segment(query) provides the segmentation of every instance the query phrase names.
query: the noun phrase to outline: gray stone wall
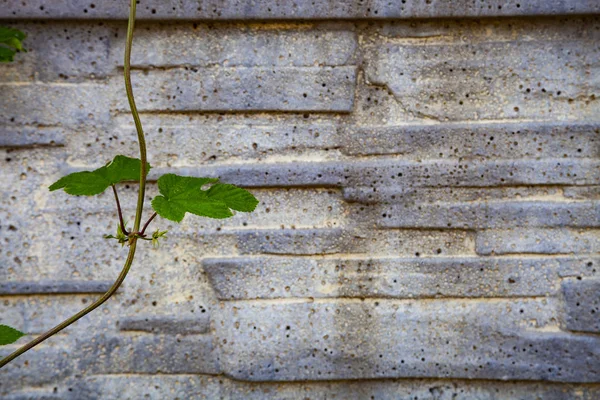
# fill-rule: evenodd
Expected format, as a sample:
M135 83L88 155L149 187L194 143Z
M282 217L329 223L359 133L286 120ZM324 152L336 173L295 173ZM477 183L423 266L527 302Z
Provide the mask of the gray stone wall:
M144 245L120 293L94 313L0 371L0 397L8 399L483 399L600 399L600 4L597 0L365 1L142 1L132 57L134 87L147 136L152 169L149 198L156 194L155 178L165 172L212 176L250 188L262 202L256 212L221 221L187 217L180 227L159 218L156 225L171 232L158 250ZM77 198L46 190L61 174L101 165L118 153L136 156L137 147L122 80L127 1L5 1L0 8L2 22L28 32L27 53L0 68L0 320L35 336L84 307L105 291L120 271L126 250L101 238L115 229L116 212L109 192L95 198ZM132 220L136 187L131 184L120 191L127 218ZM2 355L18 346L1 348Z

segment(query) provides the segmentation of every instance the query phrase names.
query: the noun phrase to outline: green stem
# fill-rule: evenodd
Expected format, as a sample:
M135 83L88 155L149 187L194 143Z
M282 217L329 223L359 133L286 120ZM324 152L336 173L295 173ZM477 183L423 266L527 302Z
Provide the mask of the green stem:
M133 232L138 232L140 228L143 210L146 183L147 167L147 159L145 138L141 122L135 102L131 83L130 70L130 60L133 37L133 33L135 20L136 4L136 0L131 0L130 5L130 10L124 61L124 70L125 86L129 103L136 129L138 138L141 162L140 175L140 181L135 219L134 223Z
M58 325L18 349L6 357L0 360L0 368L4 367L8 363L16 358L44 341L67 327L89 313L94 310L108 300L118 289L124 280L128 273L134 258L136 247L136 240L133 240L130 246L128 256L124 266L118 278L109 290L99 299L92 304Z
M155 211L150 218L148 220L143 227L142 231L139 233L143 236L144 235L147 228L151 222L157 215L157 214Z
M129 234L126 229L122 213L122 211L117 191L115 185L111 185L113 190L114 195L117 207L118 214L120 226L123 233L123 234L127 235Z
M134 228L134 233L139 230L142 214L144 201L147 167L146 145L141 123L135 103L131 86L130 73L130 58L136 9L136 0L131 0L126 43L124 75L127 95L138 135L141 162L140 181ZM131 239L128 255L123 268L120 273L117 279L108 291L99 299L84 309L15 351L6 357L0 360L0 369L11 361L67 327L97 308L114 295L126 277L134 259L137 242L137 237Z

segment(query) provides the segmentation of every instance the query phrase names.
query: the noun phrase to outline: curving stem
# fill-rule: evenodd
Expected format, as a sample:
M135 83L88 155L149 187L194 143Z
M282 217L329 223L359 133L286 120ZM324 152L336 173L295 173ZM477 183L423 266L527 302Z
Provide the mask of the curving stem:
M136 10L136 0L131 0L126 43L124 66L124 74L126 91L137 132L139 144L141 162L140 175L140 181L134 227L132 231L137 232L139 229L142 216L146 183L147 163L146 146L144 134L133 96L130 77L130 58ZM132 264L135 254L137 241L137 237L133 237L130 242L129 252L123 268L120 273L117 279L111 287L103 296L87 307L63 322L18 349L6 357L0 360L0 368L4 367L8 363L34 347L67 327L97 308L114 295L126 277Z

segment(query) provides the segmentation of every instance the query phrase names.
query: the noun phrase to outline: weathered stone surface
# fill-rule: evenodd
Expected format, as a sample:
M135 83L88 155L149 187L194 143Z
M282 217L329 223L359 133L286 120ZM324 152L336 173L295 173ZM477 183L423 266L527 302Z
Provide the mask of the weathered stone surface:
M563 123L551 122L545 123L520 121L516 122L488 123L484 122L381 126L368 126L364 127L344 126L340 128L340 142L344 153L354 155L378 155L395 154L417 159L434 157L442 159L466 157L498 158L583 157L600 157L600 148L598 144L600 127L594 123Z
M56 82L65 83L82 82L86 80L96 80L105 78L115 70L116 63L107 58L111 47L117 40L115 36L119 30L115 24L105 24L73 22L54 22L50 25L43 22L11 23L10 26L25 32L27 37L23 44L28 53L15 57L14 62L0 64L0 82L8 83L15 82Z
M0 372L0 396L3 398L10 393L26 387L38 387L46 385L53 385L76 373L76 361L71 357L69 357L70 352L69 343L57 344L55 339L54 342L47 342L22 355L17 361L10 364L10 368L3 368ZM27 338L23 338L14 344L0 347L0 356L3 357L17 349ZM0 309L3 313L5 309Z
M19 125L55 126L59 125L66 126L76 126L82 124L94 125L109 120L109 99L104 85L94 84L69 84L65 83L59 84L40 84L0 83L0 89L3 94L0 98L0 108L7 111L0 114L0 123L11 129Z
M132 51L132 65L139 68L156 67L177 67L183 65L191 67L255 67L259 66L280 67L336 66L353 64L357 44L355 34L349 25L306 26L289 24L283 29L271 29L269 25L254 24L250 27L239 25L211 25L194 23L178 24L169 23L160 25L141 24L136 39L136 45ZM123 63L124 42L118 41L111 49L114 58L122 67Z
M328 298L347 297L408 298L455 297L500 297L543 296L556 293L560 284L560 277L567 274L580 276L595 275L587 265L590 261L567 258L528 258L524 259L496 257L374 258L316 258L244 257L240 258L212 258L203 260L203 266L219 299L230 300L288 298Z
M209 332L210 326L209 316L206 314L201 314L202 316L189 319L184 319L179 317L165 316L145 316L126 317L119 320L119 329L122 331L139 331L156 333L161 334L204 334Z
M188 215L180 225L157 217L150 228L170 231L157 249L140 242L135 261L120 292L101 307L0 372L0 397L18 399L156 398L293 399L593 399L600 397L597 298L600 260L599 199L600 166L598 88L598 16L566 15L599 12L594 1L515 2L473 1L339 2L181 2L140 3L137 25L133 52L133 81L152 165L144 217L148 216L151 198L158 193L156 180L163 172L214 177L249 188L261 202L256 211L217 221ZM0 126L0 282L0 321L36 335L98 299L100 288L117 278L128 249L101 236L115 231L117 216L111 191L95 197L75 197L46 188L63 174L101 166L117 154L138 155L137 137L125 99L122 74L127 2L32 1L0 6L0 18L26 32L28 53L19 54L14 63L0 65ZM131 223L136 204L136 183L118 185L125 217ZM528 15L536 18L495 18L509 15Z
M540 383L518 382L494 382L486 381L409 379L395 380L376 380L329 382L301 382L284 384L267 382L240 382L221 376L217 377L197 375L160 375L160 385L156 385L156 377L144 375L98 375L78 380L69 388L60 390L60 398L50 394L40 397L36 394L29 398L27 393L7 397L8 400L43 399L75 399L79 400L104 399L136 399L140 397L155 399L176 398L267 400L319 399L324 398L354 400L374 398L384 400L411 399L451 400L463 398L477 400L537 400L541 397L545 400L594 400L600 392L600 387L592 384L561 384L549 382Z
M249 68L244 67L226 68L185 69L180 68L164 71L154 70L147 73L134 73L132 77L134 89L139 95L138 108L143 111L308 111L351 112L353 105L356 71L355 67L299 67ZM117 100L117 109L124 111L128 110L127 101L120 96ZM117 85L121 86L122 82L118 81Z
M15 128L11 129L0 129L0 147L15 148L45 146L62 146L65 144L64 133L63 129L43 128L34 129L30 128L22 128L18 129Z
M272 230L239 232L239 246L241 254L253 254L257 253L272 254L294 254L298 255L309 254L326 254L355 251L360 251L360 240L350 240L351 235L349 235L341 229L286 229L282 230Z
M205 335L171 335L133 334L97 336L90 341L81 341L78 346L81 357L78 364L78 370L91 374L114 373L141 373L150 374L165 373L170 374L185 373L218 374L219 370L217 357L213 348L212 337Z
M476 244L477 254L513 254L526 253L549 254L574 253L597 253L600 248L600 232L596 229L591 230L563 229L541 229L520 228L509 230L485 230L477 234Z
M562 291L565 302L566 312L565 325L568 330L577 331L600 333L600 279L586 279L582 281L580 277L575 280L565 280L562 285Z
M591 199L595 200L600 199L600 186L587 186L583 187L572 187L564 188L564 196L568 198L579 199Z
M600 203L596 202L534 201L488 201L468 203L438 203L410 206L399 204L378 208L378 225L387 228L393 227L398 228L422 227L437 228L467 228L478 229L520 227L590 227L594 228L600 226Z
M348 0L337 1L323 0L307 3L287 0L276 3L264 3L247 0L240 0L224 3L217 0L192 1L186 0L170 4L142 4L138 6L140 19L209 19L213 20L266 19L297 19L374 18L424 18L547 15L592 14L600 12L600 7L594 0L566 1L557 0L520 2L514 1L486 0L476 3L466 0L461 0L450 4L419 0L400 2L390 2L381 0L365 3ZM97 4L82 0L71 0L67 2L32 0L23 5L19 4L10 4L1 11L0 18L34 18L51 19L55 18L126 19L128 14L127 6L116 0L106 0Z
M324 301L310 300L277 302L227 302L215 323L216 333L220 340L222 368L227 375L240 379L261 381L320 380L363 378L443 376L447 378L510 379L543 380L569 382L592 382L598 380L600 341L599 337L566 334L558 330L553 314L557 304L551 299L537 298L522 300L491 300L487 301L449 300L406 301L372 300Z
M509 201L553 199L561 198L568 188L545 186L487 187L438 187L434 188L420 187L416 188L410 187L395 186L373 187L358 186L342 188L343 198L347 201L352 203L393 205L400 204L410 207L414 207L418 204L430 206L437 203L451 203L493 201Z
M593 65L597 63L598 53L585 51L599 39L596 31L588 37L581 37L574 40L562 39L558 41L549 40L532 32L525 37L517 33L510 42L494 38L468 42L456 41L448 42L434 38L426 43L378 42L367 48L365 75L368 82L386 87L393 92L397 100L409 113L421 118L442 121L472 119L565 119L575 114L580 118L593 118L600 108L596 100L597 84L588 78L595 74ZM464 35L470 35L469 29L465 29Z
M28 282L18 281L0 282L0 295L14 295L37 294L64 294L87 293L105 293L113 283L110 281L60 281L46 281L41 280Z
M242 120L229 122L209 121L205 118L193 115L150 115L146 116L144 127L147 134L148 147L154 149L149 155L149 160L154 167L212 164L237 160L265 160L285 154L296 159L316 152L327 153L329 149L337 148L335 123L328 121L317 125L297 118L286 118L276 125L268 122ZM105 163L106 154L115 154L122 153L135 154L137 150L135 126L127 115L127 120L117 124L112 129L91 134L69 136L69 142L72 149L69 155L71 161L75 163ZM98 153L94 148L99 143L107 153Z
M443 160L415 162L389 158L373 161L337 162L298 162L206 167L201 170L190 168L180 168L182 174L195 175L201 174L219 177L223 180L250 187L278 187L311 186L321 187L350 186L364 186L367 182L371 187L386 186L415 187L471 186L558 185L576 185L595 184L600 178L600 162L594 159L573 160L569 159L553 159L531 160L527 159L482 161L465 161ZM168 171L168 169L156 169L151 176L155 176Z

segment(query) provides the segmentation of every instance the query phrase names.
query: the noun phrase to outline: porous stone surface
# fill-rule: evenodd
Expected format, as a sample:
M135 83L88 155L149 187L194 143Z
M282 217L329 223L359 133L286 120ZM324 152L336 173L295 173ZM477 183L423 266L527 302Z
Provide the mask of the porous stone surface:
M214 177L249 188L261 202L255 212L220 221L187 216L180 225L157 217L155 227L170 231L157 249L140 242L133 268L115 296L94 312L0 371L1 399L369 399L592 400L600 398L600 145L600 5L596 0L482 1L194 1L140 2L132 60L133 85L147 138L151 168L146 200L158 194L156 179L163 173ZM85 307L107 290L120 272L127 249L101 237L115 231L117 214L110 191L89 199L46 190L62 174L102 166L116 154L137 155L137 138L124 91L122 75L127 1L5 1L0 4L1 23L25 30L27 52L0 66L0 248L0 322L23 330L28 336L0 350L1 357ZM118 185L126 220L133 220L137 185Z

